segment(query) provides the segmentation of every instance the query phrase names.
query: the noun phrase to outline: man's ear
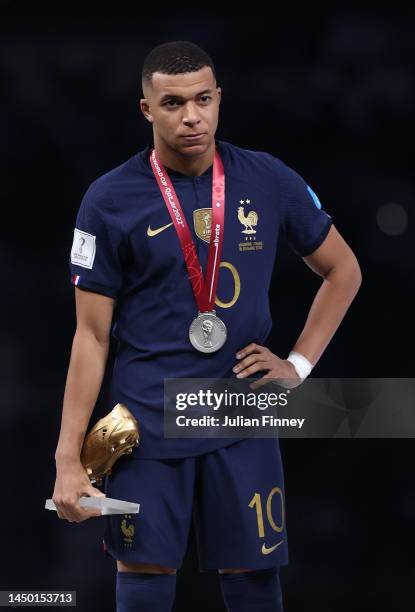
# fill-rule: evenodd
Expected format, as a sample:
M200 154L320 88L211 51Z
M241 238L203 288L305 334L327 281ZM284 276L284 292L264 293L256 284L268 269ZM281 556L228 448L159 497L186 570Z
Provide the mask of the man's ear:
M151 123L153 123L154 119L151 113L150 108L149 101L147 98L144 98L140 99L140 107L141 111L147 120Z
M219 100L219 104L221 101L221 97L222 91L221 87L217 87L217 91Z

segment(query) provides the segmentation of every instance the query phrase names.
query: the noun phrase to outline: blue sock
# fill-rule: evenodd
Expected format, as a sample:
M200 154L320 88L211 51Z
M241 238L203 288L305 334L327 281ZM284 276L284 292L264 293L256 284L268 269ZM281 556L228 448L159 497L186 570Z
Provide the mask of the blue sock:
M116 590L116 612L170 612L174 601L176 585L176 574L158 574L135 572L123 572L117 571Z
M233 573L225 573L219 574L222 593L226 608L228 612L283 612L282 594L280 584L278 567L261 570L255 570L247 572Z

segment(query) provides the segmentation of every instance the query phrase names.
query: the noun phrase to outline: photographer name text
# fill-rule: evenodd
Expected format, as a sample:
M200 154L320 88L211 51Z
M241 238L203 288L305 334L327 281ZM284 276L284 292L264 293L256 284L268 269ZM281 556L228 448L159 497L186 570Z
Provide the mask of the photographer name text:
M176 425L180 427L225 427L229 428L236 427L291 427L301 429L305 422L305 418L279 418L268 415L261 415L261 417L254 417L250 418L239 415L235 417L230 417L225 414L223 418L205 415L198 417L188 417L181 415L176 417Z

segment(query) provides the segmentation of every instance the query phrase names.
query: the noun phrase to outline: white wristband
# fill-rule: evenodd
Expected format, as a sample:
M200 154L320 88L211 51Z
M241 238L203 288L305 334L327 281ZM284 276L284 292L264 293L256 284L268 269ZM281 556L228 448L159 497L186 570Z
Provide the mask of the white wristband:
M301 354L295 351L291 351L289 355L286 360L291 362L294 366L300 379L305 379L309 375L313 367L313 365Z

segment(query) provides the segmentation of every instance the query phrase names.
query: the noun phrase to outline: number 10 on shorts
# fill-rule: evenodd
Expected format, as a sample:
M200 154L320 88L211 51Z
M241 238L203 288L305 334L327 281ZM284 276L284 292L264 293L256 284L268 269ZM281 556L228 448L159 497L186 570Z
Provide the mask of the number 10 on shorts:
M278 533L282 533L284 526L284 504L282 491L278 486L271 489L266 501L266 513L268 522L272 529ZM260 538L265 538L264 524L263 503L262 505L261 493L256 492L248 505L251 509L255 507L257 516L258 534ZM272 512L272 501L275 494L278 494L281 506L281 525L278 525L275 521Z

